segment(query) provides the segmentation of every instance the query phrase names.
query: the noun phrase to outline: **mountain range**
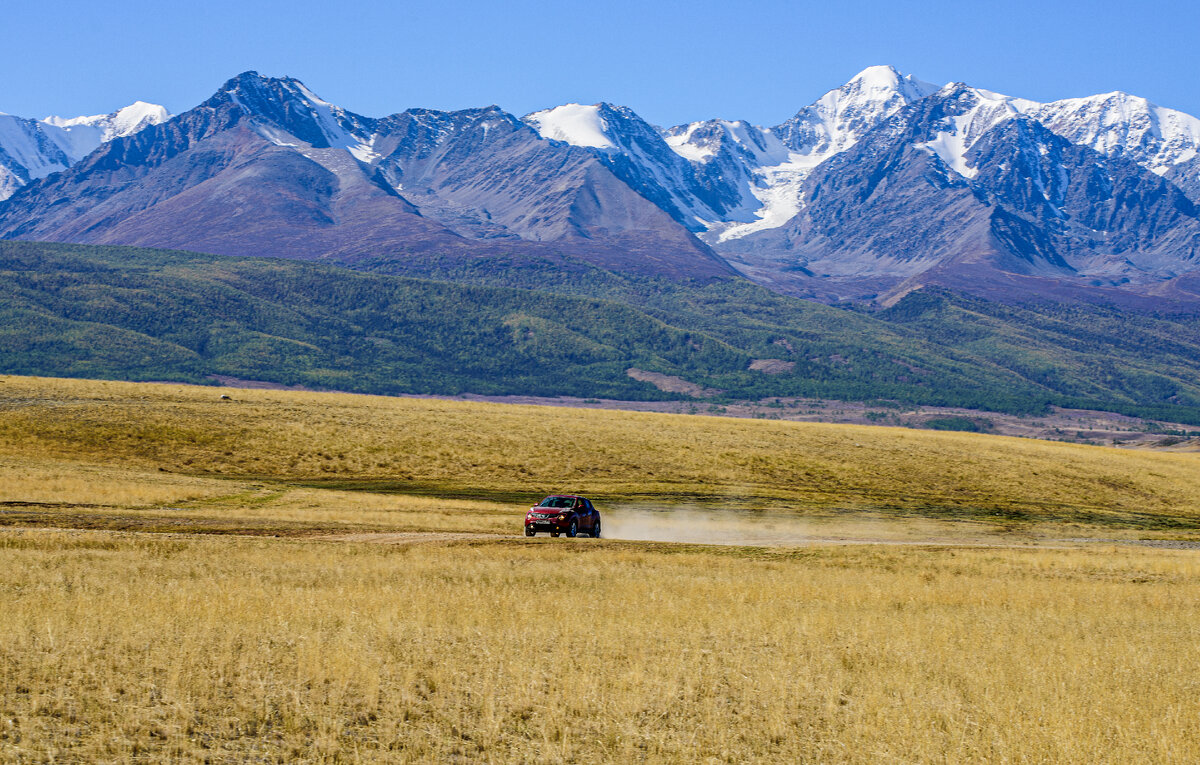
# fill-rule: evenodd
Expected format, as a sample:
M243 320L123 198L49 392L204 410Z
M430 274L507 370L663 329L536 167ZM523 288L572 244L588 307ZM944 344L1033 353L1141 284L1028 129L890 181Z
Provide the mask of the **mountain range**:
M226 255L260 255L322 261L369 270L422 275L468 275L527 269L567 273L597 267L624 274L703 282L745 276L782 293L832 302L851 300L890 305L917 288L942 287L1012 302L1047 297L1163 309L1200 303L1200 120L1120 92L1042 104L956 83L938 87L887 67L871 67L772 128L719 119L660 129L621 106L568 104L518 117L495 106L451 112L415 108L379 119L358 115L323 100L295 79L244 73L224 84L209 100L177 116L142 102L104 117L34 120L0 116L0 238L174 248Z

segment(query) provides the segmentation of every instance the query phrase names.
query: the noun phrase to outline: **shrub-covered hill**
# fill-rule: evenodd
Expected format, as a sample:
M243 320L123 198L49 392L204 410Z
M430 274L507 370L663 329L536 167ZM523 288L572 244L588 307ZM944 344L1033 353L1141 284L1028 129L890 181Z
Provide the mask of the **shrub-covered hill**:
M743 281L691 286L601 273L544 290L400 277L283 260L236 258L160 250L0 241L0 371L17 374L201 382L218 375L357 392L385 393L570 395L635 399L676 397L626 374L631 367L682 378L726 397L811 396L846 399L877 398L1018 412L1040 411L1050 404L1083 405L1188 422L1200 422L1200 331L1194 318L1137 317L1128 321L1093 308L1056 316L1047 309L1011 308L946 294L914 296L885 313L873 315L784 297Z

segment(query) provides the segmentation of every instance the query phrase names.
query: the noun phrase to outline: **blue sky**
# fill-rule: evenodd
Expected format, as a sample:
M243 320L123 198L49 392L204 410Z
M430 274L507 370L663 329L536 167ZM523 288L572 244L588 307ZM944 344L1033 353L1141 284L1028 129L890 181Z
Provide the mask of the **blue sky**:
M1069 2L883 1L772 2L533 1L311 2L125 0L117 2L63 0L50 4L14 0L3 5L4 64L0 78L0 111L34 117L103 113L138 99L161 103L177 113L197 104L242 70L298 77L326 99L366 115L379 116L415 106L450 109L496 104L518 114L570 101L591 103L602 100L630 106L646 118L663 126L718 116L774 125L866 66L885 63L938 84L953 80L1041 101L1122 89L1200 116L1200 21L1193 4L1171 0Z

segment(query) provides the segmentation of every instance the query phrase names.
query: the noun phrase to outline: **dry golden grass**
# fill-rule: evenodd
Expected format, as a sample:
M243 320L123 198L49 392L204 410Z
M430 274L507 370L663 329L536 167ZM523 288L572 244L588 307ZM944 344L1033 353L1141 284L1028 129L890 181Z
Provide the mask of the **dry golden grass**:
M44 525L81 528L110 528L151 531L205 531L263 533L288 531L318 533L361 531L459 531L467 529L495 533L511 533L519 528L520 515L509 505L494 502L281 486L271 483L209 478L59 460L0 458L0 525Z
M64 460L17 458L0 458L0 476L4 477L0 489L0 501L18 502L116 506L133 508L192 503L228 495L231 491L228 482L152 471L123 469Z
M868 511L983 520L1016 527L1034 522L1163 530L1194 529L1200 524L1200 455L1151 453L990 436L884 428L292 392L5 377L0 384L0 456L48 458L147 471L306 483L315 486L489 496L515 503L540 492L568 489L608 497L687 498L753 507L767 505L806 513ZM237 400L218 400L227 391Z
M653 539L828 537L996 544L1072 536L1190 536L1200 525L1200 455L1147 453L954 433L337 395L0 377L0 525L0 627L0 761L795 762L1194 762L1200 755L1200 674L1191 661L1200 637L1200 559L1195 552L1119 547L1076 549L814 546L788 550L514 538L527 495L565 489L593 493ZM509 534L465 543L359 533L465 531ZM323 541L329 535L411 542L395 545Z
M278 540L44 531L0 532L0 761L91 761L770 762L1194 762L1200 755L1200 672L1193 661L1200 630L1200 559L1193 553L1143 550L1025 551L882 548L815 548L790 552L664 548L592 541L388 546Z

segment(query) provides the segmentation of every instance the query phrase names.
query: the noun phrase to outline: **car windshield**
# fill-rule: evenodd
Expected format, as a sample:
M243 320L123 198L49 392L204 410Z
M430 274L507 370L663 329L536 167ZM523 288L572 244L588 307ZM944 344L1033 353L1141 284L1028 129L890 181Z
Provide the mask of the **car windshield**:
M544 499L539 505L539 507L554 508L568 508L572 507L575 501L573 497L568 497L552 496Z

